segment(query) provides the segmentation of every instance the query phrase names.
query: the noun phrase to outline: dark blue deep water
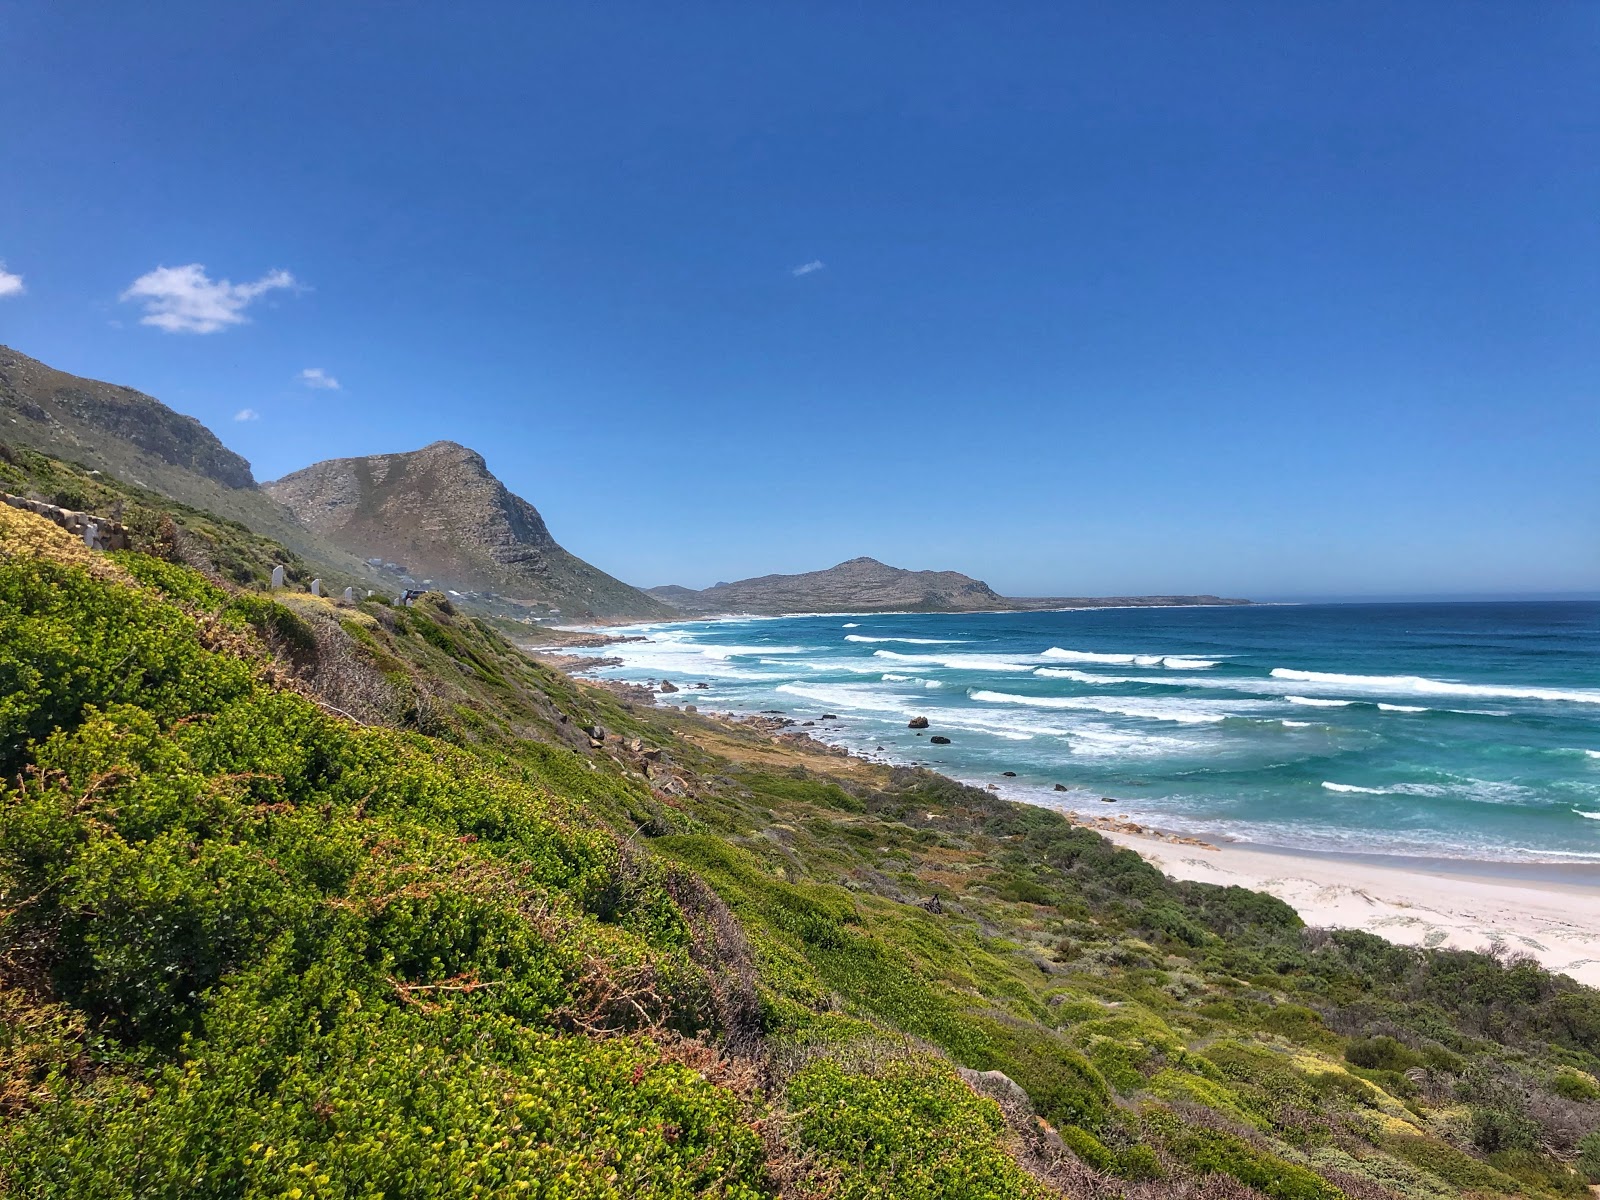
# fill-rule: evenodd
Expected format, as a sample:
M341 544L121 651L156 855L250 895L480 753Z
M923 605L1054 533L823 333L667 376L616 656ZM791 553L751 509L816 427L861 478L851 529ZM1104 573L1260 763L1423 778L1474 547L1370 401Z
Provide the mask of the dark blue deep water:
M1149 821L1170 828L1288 847L1517 860L1600 860L1600 603L1531 602L1120 609L1028 614L823 616L699 622L647 627L650 640L606 649L626 660L610 677L709 684L709 689L662 699L719 711L782 710L799 721L839 716L809 731L845 746L897 762L920 762L1033 802ZM935 747L905 726L917 714L953 744Z

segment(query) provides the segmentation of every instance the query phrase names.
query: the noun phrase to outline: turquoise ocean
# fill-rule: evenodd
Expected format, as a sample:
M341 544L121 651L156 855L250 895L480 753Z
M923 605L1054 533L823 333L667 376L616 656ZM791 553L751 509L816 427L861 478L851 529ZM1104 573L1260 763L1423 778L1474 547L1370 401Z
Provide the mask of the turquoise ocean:
M814 736L891 763L922 764L1024 801L1099 815L1124 815L1171 830L1286 848L1512 861L1600 861L1600 602L1276 605L1222 608L1132 608L1020 614L899 614L730 619L637 627L647 639L605 648L624 662L593 674L642 682L669 680L686 691L660 700L740 714L779 710ZM906 727L916 715L929 719L926 736Z

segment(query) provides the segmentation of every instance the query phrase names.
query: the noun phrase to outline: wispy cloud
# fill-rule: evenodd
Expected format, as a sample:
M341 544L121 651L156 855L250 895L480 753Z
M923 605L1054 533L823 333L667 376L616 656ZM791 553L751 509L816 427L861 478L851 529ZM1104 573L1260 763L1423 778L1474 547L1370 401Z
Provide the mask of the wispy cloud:
M208 334L246 322L245 308L272 290L295 287L295 280L287 270L273 270L254 282L235 284L225 279L211 280L202 264L194 263L178 267L160 267L140 277L121 296L121 300L142 303L146 311L140 322L170 333Z
M811 274L825 269L825 264L820 260L813 260L791 269L792 276L799 277Z
M21 275L9 272L5 268L3 261L0 261L0 298L10 297L23 294L25 290L23 279Z
M258 420L261 416L256 410L249 408L243 408L235 414L233 419L237 422L245 422Z
M338 380L319 367L311 367L303 370L299 373L298 379L305 386L313 389L340 390L341 386Z

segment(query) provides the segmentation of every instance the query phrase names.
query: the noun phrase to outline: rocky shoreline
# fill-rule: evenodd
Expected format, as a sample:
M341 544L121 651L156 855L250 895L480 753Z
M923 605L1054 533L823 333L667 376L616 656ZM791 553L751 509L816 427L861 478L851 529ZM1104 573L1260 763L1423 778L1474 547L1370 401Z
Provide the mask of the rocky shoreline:
M670 702L666 705L684 713L740 732L755 732L773 745L832 759L844 759L879 767L906 767L944 774L918 763L898 763L854 751L816 736L840 719L834 714L822 713L811 719L793 717L775 710L761 713L701 712L695 704ZM1115 816L1084 813L1077 810L1056 809L1073 824L1108 834L1133 836L1162 843L1211 851L1220 849L1211 842L1131 820L1125 813ZM652 680L649 684L582 678L582 682L605 689L628 703L660 707L660 697L685 691L667 680ZM555 654L538 654L537 660L579 678L585 670L613 664L618 660ZM996 792L1002 791L1000 784L955 780ZM1117 804L1116 797L1101 797L1103 804ZM1065 784L1056 783L1056 791L1071 791Z

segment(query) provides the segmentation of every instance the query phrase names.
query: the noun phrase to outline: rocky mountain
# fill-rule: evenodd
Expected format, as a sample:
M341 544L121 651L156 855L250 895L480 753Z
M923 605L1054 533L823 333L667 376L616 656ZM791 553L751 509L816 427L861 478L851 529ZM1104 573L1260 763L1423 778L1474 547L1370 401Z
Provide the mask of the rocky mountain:
M651 595L685 615L698 616L744 613L775 616L788 613L901 611L924 612L1031 611L1069 608L1187 604L1241 604L1249 602L1209 596L1115 597L1098 598L1013 598L1001 596L985 583L955 571L913 571L890 566L869 557L858 557L824 570L791 575L773 574L714 586L698 591L673 584L649 589Z
M246 460L226 447L205 425L132 388L71 375L0 345L0 442L37 450L168 497L190 507L232 520L297 552L313 569L378 586L383 580L365 564L312 533L291 512L260 489Z
M0 345L0 429L5 437L61 457L120 474L124 468L148 467L147 473L170 478L182 488L197 476L229 490L252 490L256 485L248 461L228 449L199 420L176 412L157 400L130 387L75 377Z
M512 493L488 469L481 455L452 441L438 441L418 451L323 461L264 486L268 494L288 507L311 531L390 574L400 585L453 590L478 609L518 616L558 616L564 621L664 618L675 614L669 606L571 555L555 541L535 507Z

